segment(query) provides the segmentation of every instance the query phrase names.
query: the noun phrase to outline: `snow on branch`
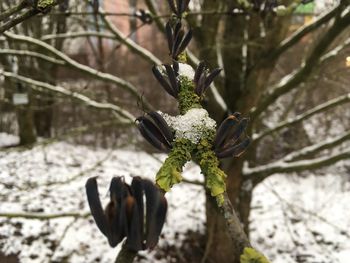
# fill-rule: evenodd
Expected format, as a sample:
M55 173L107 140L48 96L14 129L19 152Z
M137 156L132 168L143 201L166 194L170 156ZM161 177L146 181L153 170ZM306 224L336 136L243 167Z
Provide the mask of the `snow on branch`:
M350 45L350 38L347 38L343 43L334 48L330 51L321 57L320 62L321 63L323 63L327 61L332 58L336 57L342 51Z
M24 21L40 13L38 10L34 9L31 9L13 19L10 20L6 23L0 26L0 34L3 33L11 28Z
M23 56L27 56L34 57L39 59L44 60L51 63L63 66L67 64L62 60L59 60L55 58L45 55L41 53L31 51L27 50L23 50L5 49L1 49L0 51L0 55L8 55Z
M274 59L281 55L283 53L288 49L299 42L304 36L314 31L323 25L331 20L339 10L341 6L340 3L328 12L318 18L313 22L311 24L307 24L301 27L296 31L280 43L280 44L276 49L270 56L270 58Z
M0 75L20 81L29 85L34 86L31 88L37 88L44 89L49 91L67 96L84 103L84 104L97 109L109 110L118 114L123 117L124 121L129 123L134 122L135 118L131 113L123 109L116 105L109 103L103 103L95 101L88 97L82 94L76 92L70 91L60 86L56 86L43 82L31 79L14 73L4 71L0 73Z
M316 144L309 146L305 147L302 149L295 152L290 153L283 158L284 162L289 162L297 160L297 159L306 158L310 156L318 153L323 150L333 148L338 145L348 140L350 140L350 130L334 138L326 140Z
M41 0L33 1L23 0L15 6L9 8L5 11L0 14L0 22L8 20L8 21L0 26L0 34L1 34L15 26L20 23L25 21L34 16L38 14L47 12L52 7L58 4L59 0ZM23 10L29 8L27 11L22 12ZM13 16L13 18L10 17Z
M128 47L130 51L138 55L147 61L151 64L155 64L159 65L163 63L155 56L149 51L146 49L137 44L129 38L128 37L123 35L122 32L117 29L105 14L105 13L102 8L99 8L99 15L100 13L102 19L106 25L107 27L122 44Z
M46 41L56 39L65 39L69 38L69 39L85 37L100 37L110 39L116 39L116 37L114 35L102 32L92 31L83 31L79 32L74 32L57 34L53 34L45 35L40 38L41 40Z
M8 213L0 212L0 217L13 218L35 219L40 220L48 220L53 219L66 217L83 218L87 218L90 214L90 212L81 213L77 212L66 212L54 214L36 213L25 212L13 213Z
M259 182L273 174L280 173L300 172L300 171L316 169L333 164L339 161L346 159L350 159L350 148L346 148L345 150L328 156L311 159L292 162L288 162L284 159L276 161L272 163L251 168L247 167L247 164L243 169L243 175L252 178L255 182ZM294 153L297 154L298 152Z
M10 7L0 13L0 22L5 21L3 20L7 19L14 14L18 12L19 12L27 7L27 2L26 0L22 0L22 1L13 7Z
M310 53L305 62L296 70L283 78L276 84L267 91L262 97L259 104L251 110L251 119L254 119L264 111L272 104L281 96L287 93L296 88L309 77L313 70L314 66L318 64L322 55L328 48L336 37L341 33L349 26L350 22L350 10L346 9L346 13L341 16L340 14L343 9L338 9L339 14L330 27L321 37Z
M101 80L110 82L115 84L122 88L128 92L133 96L138 99L139 95L137 89L131 83L113 75L99 71L88 66L79 63L69 57L52 46L40 40L27 36L18 35L10 32L7 32L3 34L8 38L12 40L29 43L34 45L39 46L53 54L67 63L67 65L77 70L93 77ZM146 108L148 109L152 109L152 106L144 99L143 101Z
M298 115L295 117L279 123L274 127L267 129L259 134L256 134L251 137L253 137L253 141L256 142L260 140L266 136L278 131L282 129L301 122L302 121L311 117L316 114L323 112L329 109L340 105L345 103L349 103L350 101L350 93L349 93L347 94L346 94L330 100L315 107L303 113Z

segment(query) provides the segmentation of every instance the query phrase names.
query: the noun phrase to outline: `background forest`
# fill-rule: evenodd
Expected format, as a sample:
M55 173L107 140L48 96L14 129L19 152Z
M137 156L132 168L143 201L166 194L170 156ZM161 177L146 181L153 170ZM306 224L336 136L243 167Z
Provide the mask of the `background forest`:
M107 184L113 176L124 176L128 182L137 175L153 180L165 156L150 146L140 135L135 124L135 118L156 109L172 115L178 114L176 101L163 90L152 74L152 66L170 62L164 24L171 16L167 1L155 0L53 1L48 8L38 8L41 2L0 0L0 262L113 262L120 248L111 249L94 224L87 205L84 186L88 177L99 176L101 198L107 200ZM227 193L252 244L274 262L288 263L301 262L347 263L350 256L349 217L350 159L350 90L349 86L350 56L350 0L301 1L297 0L266 1L191 0L182 24L193 32L192 40L186 51L187 61L194 68L204 60L210 69L223 68L207 92L202 105L219 125L228 115L238 111L250 119L246 133L251 139L251 145L241 157L224 159L220 166L227 174ZM197 165L191 162L185 166L183 183L174 187L167 195L169 210L159 245L153 250L139 253L136 262L239 262L239 257L227 232L225 222L204 186L204 180Z

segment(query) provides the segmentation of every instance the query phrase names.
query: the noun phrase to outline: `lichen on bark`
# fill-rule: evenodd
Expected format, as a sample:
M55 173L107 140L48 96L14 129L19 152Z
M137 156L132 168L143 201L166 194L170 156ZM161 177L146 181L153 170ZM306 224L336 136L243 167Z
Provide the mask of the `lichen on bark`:
M182 181L182 177L181 173L184 165L191 160L191 153L196 146L189 140L183 138L181 139L176 139L173 144L173 148L164 162L162 166L159 170L156 176L156 182L159 186L161 188L165 191L169 191L173 185Z
M56 2L53 0L38 0L37 4L37 8L40 9L45 9L50 7Z
M240 257L240 263L270 263L270 261L262 254L253 248L249 247L245 247L243 253Z
M212 137L211 136L207 138L203 138L197 146L197 150L195 158L199 164L202 173L206 179L206 186L210 191L212 196L216 198L218 206L222 206L224 199L223 194L226 190L225 180L227 176L219 167L219 161L212 150L212 146L211 141Z
M202 108L202 107L200 103L200 98L194 91L194 86L193 81L184 76L180 76L180 83L179 100L178 98L179 104L179 108L180 114L184 114L189 110L193 108Z

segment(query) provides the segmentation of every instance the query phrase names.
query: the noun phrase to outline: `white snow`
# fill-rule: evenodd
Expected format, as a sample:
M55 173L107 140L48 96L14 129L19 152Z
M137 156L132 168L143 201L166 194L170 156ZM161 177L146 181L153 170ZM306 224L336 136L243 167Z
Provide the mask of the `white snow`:
M199 109L195 108L189 110L185 115L171 116L164 113L160 113L171 128L175 130L175 138L184 138L189 140L195 144L199 142L199 141L208 130L215 130L216 124L214 120L210 118L208 112L204 109Z
M183 63L179 63L179 75L186 77L191 80L195 79L194 78L195 73L194 69L190 65Z
M346 168L347 162L325 170L326 175L301 177L293 175L276 175L267 179L254 190L251 217L251 241L275 263L295 263L299 262L310 263L348 263L350 252L349 242L350 214L349 192L350 185ZM88 209L84 186L88 177L98 176L99 191L102 202L106 205L109 182L113 176L124 176L129 183L132 176L141 176L145 178L153 179L166 155L151 155L141 151L137 152L122 150L100 149L60 142L43 147L39 146L27 151L13 151L0 152L0 213L20 212L54 214L68 212L87 213ZM68 262L81 263L101 262L106 263L112 262L119 251L109 247L107 241L99 231L91 218L60 218L44 221L24 219L7 219L0 216L0 250L8 254L18 254L22 263L35 263L62 262L68 257ZM187 183L178 184L166 195L169 205L169 211L159 246L169 244L180 246L186 232L190 230L204 232L205 218L205 192L201 186ZM184 178L194 181L204 181L198 167L192 163L188 163L185 168ZM157 261L154 257L155 252L144 251L142 262L168 262L164 259ZM245 186L247 190L252 185L249 181Z
M19 143L19 139L18 136L13 135L5 133L1 133L0 131L0 148L3 147L5 147L13 145L17 145Z

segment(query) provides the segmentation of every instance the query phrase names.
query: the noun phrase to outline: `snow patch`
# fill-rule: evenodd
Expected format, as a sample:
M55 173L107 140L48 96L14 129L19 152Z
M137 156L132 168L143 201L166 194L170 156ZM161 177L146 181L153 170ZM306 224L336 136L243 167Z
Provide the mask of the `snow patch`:
M171 128L175 130L175 138L180 138L178 139L184 138L189 140L195 144L197 144L199 141L205 134L209 130L215 130L216 126L216 122L210 118L208 112L204 109L199 109L195 108L189 110L185 115L171 116L164 113L160 113Z

